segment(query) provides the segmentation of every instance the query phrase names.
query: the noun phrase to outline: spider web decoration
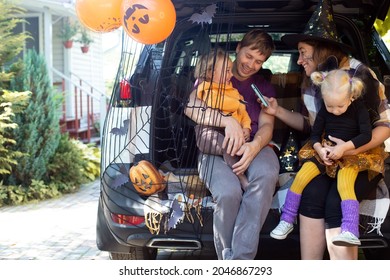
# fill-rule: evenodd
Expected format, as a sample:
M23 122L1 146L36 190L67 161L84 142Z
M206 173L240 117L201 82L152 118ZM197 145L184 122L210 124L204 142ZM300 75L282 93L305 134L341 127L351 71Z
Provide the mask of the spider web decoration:
M138 43L123 35L123 50L103 130L101 165L101 194L104 204L111 213L143 217L146 222L131 226L154 235L177 234L191 234L197 236L201 236L207 226L212 234L212 213L214 204L204 184L199 178L197 168L197 150L192 120L184 115L184 110L188 104L188 98L194 85L193 68L189 63L179 65L177 69L162 68L162 49ZM133 186L129 177L129 170L133 164L143 159L150 160L165 178L167 186L163 192L149 196L140 195ZM131 86L131 102L122 102L120 91L120 81L127 79ZM173 53L183 60L188 60L194 49L190 48L184 52Z

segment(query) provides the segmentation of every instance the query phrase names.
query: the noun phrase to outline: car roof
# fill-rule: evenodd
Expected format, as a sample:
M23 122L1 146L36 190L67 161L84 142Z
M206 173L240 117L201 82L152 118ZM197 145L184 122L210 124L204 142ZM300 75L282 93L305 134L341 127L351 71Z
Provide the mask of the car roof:
M211 35L228 34L237 36L229 37L230 50L239 42L233 40L253 28L261 28L272 36L278 51L285 52L289 49L280 39L284 34L302 33L318 4L318 0L224 0L220 1L200 0L172 0L176 10L177 19L175 28L168 40L168 44L176 44L178 39L183 40L195 38L200 34L199 28ZM334 17L341 40L354 48L354 56L364 62L368 61L367 53L364 49L362 36L358 29L370 30L377 18L385 18L390 7L390 0L333 0L332 4L334 12ZM203 15L202 22L194 22L194 16ZM210 18L204 15L205 12L210 13ZM207 8L214 5L213 9Z
M319 1L307 0L226 0L222 1L202 0L171 0L175 7L178 20L188 18L195 13L202 12L209 5L216 4L218 7L215 17L219 14L234 14L238 15L253 14L280 13L291 14L304 14L311 15ZM365 19L365 24L372 26L376 18L384 20L389 9L390 4L390 0L332 0L334 13L355 18L357 17Z

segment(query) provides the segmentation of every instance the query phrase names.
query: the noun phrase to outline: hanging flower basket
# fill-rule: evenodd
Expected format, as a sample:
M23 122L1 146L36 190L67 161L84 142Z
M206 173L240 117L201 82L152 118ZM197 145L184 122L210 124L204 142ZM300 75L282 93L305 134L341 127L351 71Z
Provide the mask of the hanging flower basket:
M77 40L77 42L81 43L81 47L82 53L87 53L89 50L89 45L94 42L93 37L92 39L91 35L86 28L81 28L81 35Z
M68 40L68 41L63 42L64 47L68 49L72 48L73 44L73 41L72 40Z
M63 22L63 26L58 35L62 40L64 47L67 48L67 49L72 47L74 39L74 36L78 33L79 27L77 23L74 23L72 22L68 19L67 19Z
M89 46L81 46L81 49L82 53L87 53L89 50Z

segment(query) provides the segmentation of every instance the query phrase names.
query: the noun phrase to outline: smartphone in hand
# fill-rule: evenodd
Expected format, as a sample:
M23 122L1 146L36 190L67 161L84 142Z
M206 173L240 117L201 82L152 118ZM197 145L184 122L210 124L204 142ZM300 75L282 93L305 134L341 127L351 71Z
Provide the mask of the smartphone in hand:
M266 107L268 107L268 103L265 99L263 95L255 84L251 84L251 86L254 91L260 100L262 104Z

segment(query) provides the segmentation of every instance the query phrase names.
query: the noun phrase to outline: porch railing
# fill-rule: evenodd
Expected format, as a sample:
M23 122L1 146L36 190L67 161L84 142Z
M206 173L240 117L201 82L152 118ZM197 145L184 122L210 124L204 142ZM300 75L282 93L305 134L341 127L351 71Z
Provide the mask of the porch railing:
M61 82L56 84L60 86L64 96L64 100L62 106L62 116L60 121L62 128L62 132L68 131L71 136L87 143L101 141L103 124L106 116L107 106L109 98L106 94L100 91L76 75L71 73L71 75L77 78L73 79L65 75L59 71L53 68L53 73L61 78ZM93 130L95 130L96 124L98 122L100 134L96 137L93 137ZM94 113L94 102L98 102L100 109L98 113ZM67 106L72 106L71 111L74 111L69 115L67 111ZM74 102L71 102L71 98L73 98ZM85 100L87 104L84 106Z

